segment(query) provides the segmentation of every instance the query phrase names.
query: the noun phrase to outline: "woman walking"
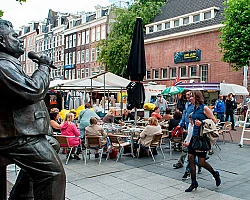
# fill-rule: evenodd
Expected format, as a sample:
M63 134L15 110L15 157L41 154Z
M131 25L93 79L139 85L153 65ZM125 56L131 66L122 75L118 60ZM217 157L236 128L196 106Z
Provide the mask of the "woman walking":
M190 99L192 104L194 104L194 110L192 116L192 120L194 124L192 137L190 143L188 147L188 157L190 164L190 168L191 178L192 182L189 188L184 191L186 192L190 192L194 189L197 189L198 185L198 183L196 180L196 174L195 159L196 155L198 157L199 165L207 170L212 174L215 179L217 188L221 183L221 181L219 172L214 170L210 164L205 160L207 152L205 151L198 151L192 148L192 144L193 138L199 134L200 126L202 126L202 121L206 119L212 119L215 124L216 120L212 112L204 103L204 99L202 93L199 91L192 91L190 95Z

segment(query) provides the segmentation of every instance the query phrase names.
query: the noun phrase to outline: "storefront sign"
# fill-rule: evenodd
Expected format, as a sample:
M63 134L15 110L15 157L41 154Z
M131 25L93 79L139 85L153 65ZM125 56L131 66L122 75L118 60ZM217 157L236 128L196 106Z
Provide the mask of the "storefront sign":
M190 62L200 61L201 59L201 50L193 50L193 51L177 52L174 53L174 62L175 64L179 63Z

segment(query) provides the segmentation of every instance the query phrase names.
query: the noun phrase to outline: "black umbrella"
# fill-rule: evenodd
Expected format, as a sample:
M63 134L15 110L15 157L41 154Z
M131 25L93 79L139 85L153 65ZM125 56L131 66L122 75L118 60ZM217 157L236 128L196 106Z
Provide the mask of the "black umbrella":
M142 108L145 100L145 93L142 81L143 81L143 79L146 74L146 64L145 57L144 40L144 36L142 23L142 19L140 18L136 18L136 21L134 29L132 42L129 59L127 69L127 74L129 74L130 78L131 81L127 87L128 97L128 109L137 108L139 109Z

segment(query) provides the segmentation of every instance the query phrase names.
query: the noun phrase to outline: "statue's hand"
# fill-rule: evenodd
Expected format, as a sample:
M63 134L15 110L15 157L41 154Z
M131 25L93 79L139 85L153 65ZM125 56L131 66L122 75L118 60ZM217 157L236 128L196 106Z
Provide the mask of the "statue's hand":
M42 65L48 65L50 68L53 64L53 62L51 58L43 54L43 55L40 56L39 60L39 64Z

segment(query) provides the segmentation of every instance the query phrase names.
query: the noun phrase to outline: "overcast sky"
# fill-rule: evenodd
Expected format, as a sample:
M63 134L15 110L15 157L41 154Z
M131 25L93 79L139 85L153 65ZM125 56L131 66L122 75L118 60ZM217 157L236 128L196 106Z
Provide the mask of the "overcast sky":
M26 2L21 5L15 0L0 0L0 2L4 1L4 3L0 3L1 7L0 9L4 11L3 19L7 20L12 22L14 29L19 29L23 25L28 25L29 21L35 20L33 21L44 20L48 15L48 10L51 9L54 11L66 12L73 13L77 14L77 11L84 11L88 12L91 11L95 11L94 6L98 5L105 6L109 5L109 0L26 0Z

